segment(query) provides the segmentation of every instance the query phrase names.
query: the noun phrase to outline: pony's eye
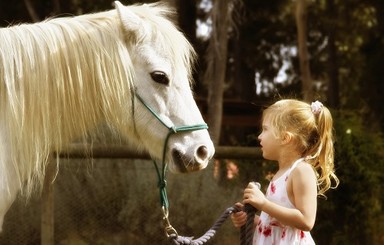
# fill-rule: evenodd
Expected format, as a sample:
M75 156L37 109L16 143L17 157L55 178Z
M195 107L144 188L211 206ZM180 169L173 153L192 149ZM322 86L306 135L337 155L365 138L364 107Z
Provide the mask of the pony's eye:
M153 80L158 83L162 84L167 85L169 84L169 80L167 75L163 72L159 71L153 71L155 72L151 72L150 74Z

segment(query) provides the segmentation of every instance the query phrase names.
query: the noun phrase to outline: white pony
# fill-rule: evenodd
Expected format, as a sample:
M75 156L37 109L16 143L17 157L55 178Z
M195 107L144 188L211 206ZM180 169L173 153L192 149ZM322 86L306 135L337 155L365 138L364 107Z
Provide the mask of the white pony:
M173 11L160 4L123 6L116 1L114 10L68 18L57 18L34 24L25 24L0 29L0 231L2 226L4 216L19 192L28 198L35 190L40 192L48 159L53 152L60 152L67 145L75 140L84 140L88 132L105 121L141 150L146 150L153 158L162 159L164 143L169 131L137 98L136 93L149 105L166 124L175 126L186 125L205 124L195 102L191 90L191 70L195 54L190 44L166 16ZM214 153L214 147L207 129L178 133L169 138L165 158L172 172L188 172L205 168Z

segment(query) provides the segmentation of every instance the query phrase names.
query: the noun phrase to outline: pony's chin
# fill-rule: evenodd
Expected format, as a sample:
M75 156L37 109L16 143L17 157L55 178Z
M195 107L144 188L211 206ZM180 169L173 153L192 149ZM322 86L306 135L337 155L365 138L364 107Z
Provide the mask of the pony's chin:
M208 163L210 159L208 152L208 150L206 146L200 146L194 153L194 154L183 153L179 150L175 149L172 150L172 164L169 169L173 172L184 173L193 172L201 170L207 167Z

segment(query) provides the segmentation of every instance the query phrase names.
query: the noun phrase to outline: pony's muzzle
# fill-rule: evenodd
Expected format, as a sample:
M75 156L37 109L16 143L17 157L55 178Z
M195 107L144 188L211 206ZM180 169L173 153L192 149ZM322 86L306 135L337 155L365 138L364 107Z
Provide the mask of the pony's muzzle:
M180 150L176 148L172 150L172 159L174 164L176 168L179 172L184 173L195 171L198 171L205 168L208 164L209 161L211 157L209 153L208 147L204 145L201 145L194 150L192 154L186 153L181 152Z

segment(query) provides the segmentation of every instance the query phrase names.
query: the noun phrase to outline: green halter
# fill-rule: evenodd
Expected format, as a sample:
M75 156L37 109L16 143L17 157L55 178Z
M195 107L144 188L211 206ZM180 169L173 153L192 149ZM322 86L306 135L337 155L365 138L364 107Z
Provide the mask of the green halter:
M208 129L208 125L204 123L205 124L200 124L189 126L179 126L177 127L173 125L168 125L160 117L150 106L146 104L144 100L136 93L136 96L141 103L164 125L169 131L165 139L163 150L162 162L162 166L161 173L155 160L154 163L157 172L159 183L158 181L158 185L160 192L160 200L164 213L167 217L168 215L169 202L168 200L166 190L166 178L167 164L165 161L167 145L169 139L171 135L181 132L185 132L206 129Z

